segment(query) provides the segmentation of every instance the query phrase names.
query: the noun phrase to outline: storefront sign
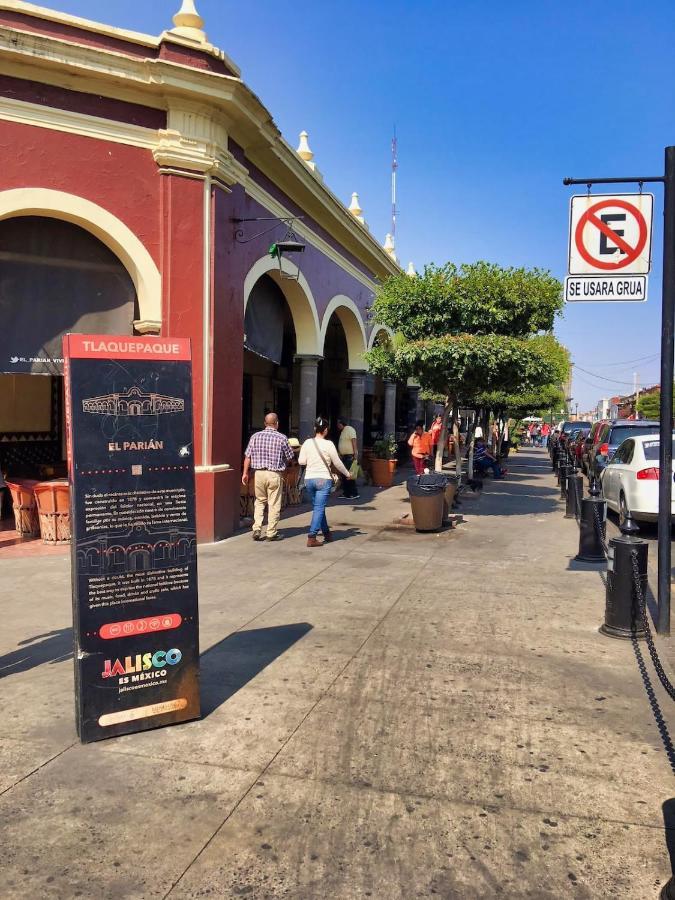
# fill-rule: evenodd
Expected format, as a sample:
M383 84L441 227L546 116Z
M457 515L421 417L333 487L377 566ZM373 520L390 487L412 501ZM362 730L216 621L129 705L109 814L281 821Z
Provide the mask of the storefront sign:
M74 335L64 337L69 471L71 497L72 568L78 734L84 742L199 718L197 575L190 344L186 339Z

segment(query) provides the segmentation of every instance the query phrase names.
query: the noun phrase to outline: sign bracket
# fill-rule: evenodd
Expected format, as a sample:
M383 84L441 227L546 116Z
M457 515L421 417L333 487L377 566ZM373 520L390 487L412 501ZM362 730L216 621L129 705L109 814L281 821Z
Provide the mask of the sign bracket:
M663 281L662 288L661 372L659 461L658 560L658 604L657 631L662 634L670 634L671 580L671 528L672 466L673 392L673 373L675 357L675 146L665 147L664 176L639 177L563 179L563 185L623 184L632 183L664 183Z

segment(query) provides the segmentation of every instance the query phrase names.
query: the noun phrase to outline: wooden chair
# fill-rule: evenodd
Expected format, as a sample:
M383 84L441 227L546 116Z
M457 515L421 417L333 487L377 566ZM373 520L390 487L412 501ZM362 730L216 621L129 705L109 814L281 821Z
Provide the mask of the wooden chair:
M298 488L301 472L301 467L297 466L293 466L285 470L283 477L284 484L283 487L282 508L289 506L299 506L302 502L302 491Z
M15 529L19 535L38 537L40 530L34 487L37 482L30 480L23 480L14 482L7 481L6 484L10 491L15 519Z
M49 544L60 544L69 543L71 538L70 510L69 505L69 484L60 480L35 484L34 491L38 507L40 532L44 543Z

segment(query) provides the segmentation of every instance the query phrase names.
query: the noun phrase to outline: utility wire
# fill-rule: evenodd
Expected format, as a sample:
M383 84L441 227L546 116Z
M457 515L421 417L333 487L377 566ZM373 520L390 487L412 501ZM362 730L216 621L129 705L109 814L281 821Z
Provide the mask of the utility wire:
M624 385L628 385L633 386L633 381L626 381L615 379L608 378L602 375L586 370L577 364L574 364L574 369L583 372L588 375L597 379L614 384Z
M631 364L639 362L650 361L659 357L661 352L657 352L643 357L627 360L604 364L600 363L595 363L600 367L612 367L627 364Z

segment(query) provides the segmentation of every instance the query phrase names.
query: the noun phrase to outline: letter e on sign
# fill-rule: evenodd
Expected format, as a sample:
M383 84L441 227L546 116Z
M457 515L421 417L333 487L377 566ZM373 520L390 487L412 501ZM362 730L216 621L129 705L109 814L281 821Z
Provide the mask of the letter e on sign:
M571 198L570 212L569 265L568 271L570 275L645 275L650 272L653 207L653 194L594 195L576 195Z

